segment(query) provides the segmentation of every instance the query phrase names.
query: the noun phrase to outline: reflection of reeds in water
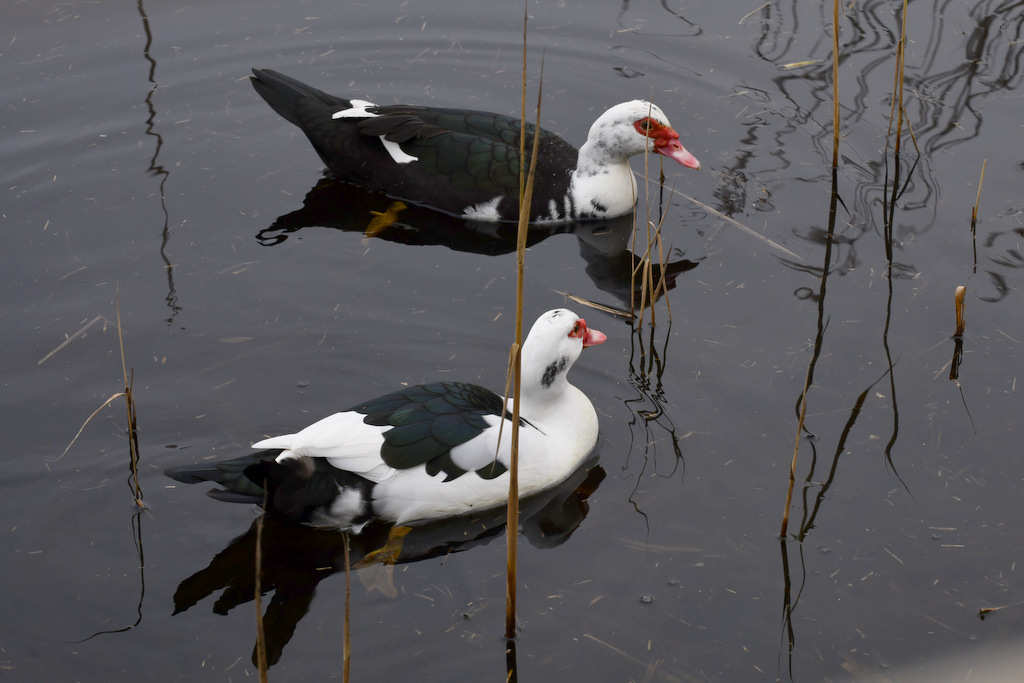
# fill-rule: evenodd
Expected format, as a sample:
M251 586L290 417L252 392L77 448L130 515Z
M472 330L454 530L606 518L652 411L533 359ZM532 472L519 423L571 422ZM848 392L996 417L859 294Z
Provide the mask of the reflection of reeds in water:
M893 226L897 199L906 188L900 185L900 145L902 125L907 113L903 109L904 49L906 42L906 3L904 1L899 42L897 46L893 98L885 154L887 158L891 135L895 170L890 190L888 186L888 157L885 161L887 179L884 212L884 245L887 263L888 307L882 340L889 366L882 376L869 383L856 398L834 449L827 474L814 476L819 458L818 445L809 439L808 443L812 451L811 463L803 485L803 515L794 536L798 543L802 566L803 542L814 527L817 515L836 476L841 456L847 452L846 443L863 409L870 392L888 375L893 416L893 431L886 447L886 461L899 478L890 455L898 433L898 414L893 362L889 349L888 339L893 293ZM818 325L811 358L808 364L803 387L797 402L797 429L789 476L789 482L780 534L780 544L785 586L783 604L790 656L795 646L795 633L791 617L801 592L793 594L788 553L787 534L795 485L799 448L804 436L813 436L805 425L810 390L814 383L814 372L823 347L828 321L825 308L826 294L838 207L844 205L839 195L838 174L840 131L838 70L839 56L839 23L838 0L833 1L833 135L832 180L827 233L817 299ZM908 127L916 149L917 144L908 120ZM815 487L818 493L810 500L810 493ZM908 175L912 175L916 165L916 160Z
M56 462L65 456L92 419L101 411L119 398L125 397L128 423L126 430L129 444L130 466L130 480L137 509L132 519L135 546L138 553L138 568L140 572L140 584L141 588L137 610L138 616L134 623L122 628L100 631L85 639L88 640L98 635L128 631L139 625L142 619L142 606L145 595L145 565L142 542L141 514L148 509L142 500L142 493L138 475L139 450L138 445L136 404L132 390L133 376L127 371L118 297L116 321L123 377L125 387L124 391L113 394L87 418L61 455L50 462ZM74 340L81 336L98 321L109 322L105 317L98 315L39 361L38 365L42 364Z
M254 556L254 602L256 618L256 637L255 656L256 664L260 677L261 683L266 683L268 679L268 666L266 642L262 610L262 535L265 513L263 512L256 521L256 538ZM265 512L267 506L267 491L270 485L264 478L263 487L264 492L263 507Z
M636 397L628 398L623 402L634 417L628 423L631 436L629 451L623 469L632 469L634 445L642 444L640 471L633 477L636 485L629 499L636 511L642 516L646 516L635 497L640 484L649 476L669 478L686 474L681 442L696 432L679 433L670 413L664 407L672 402L667 394L663 380L668 364L668 341L671 336L671 324L657 328L653 324L645 328L635 327L631 336L631 346L627 381L636 393ZM666 440L655 435L657 429L667 436L672 451L668 454L668 465L664 467L665 457L659 458L658 444ZM655 337L656 332L664 335L662 342L656 344Z
M667 274L669 270L666 260L661 230L664 219L663 213L656 226L650 219L646 220L645 239L644 249L631 276L631 291L635 292L639 291L639 300L634 296L631 300L631 314L637 321L637 328L643 325L645 311L650 307L650 323L654 326L656 316L654 303L663 295L671 322L671 305L668 298ZM634 229L634 253L638 253L636 246L636 240L641 231ZM655 252L657 256L657 268L655 264ZM636 287L639 279L639 289Z
M264 493L262 506L264 510L254 522L255 538L253 546L253 602L255 610L256 639L252 659L259 673L261 683L266 683L269 679L269 668L280 656L281 644L275 641L271 648L272 656L268 656L268 641L264 621L264 612L262 607L264 564L263 534L268 504L267 497L270 486L268 481L264 478L262 486ZM345 604L343 622L343 681L347 683L350 679L351 642L350 635L351 599L351 578L350 539L347 531L340 533L343 550L343 562L345 578ZM275 591L280 587L271 579ZM275 623L276 628L281 628Z
M814 369L820 354L827 322L824 305L827 280L830 270L831 254L839 205L845 206L839 196L838 176L840 132L841 123L839 100L839 2L834 0L832 23L832 64L833 128L832 181L825 251L818 297L818 332L814 344L814 351L806 372L804 385L797 403L797 428L780 536L786 537L794 489L800 443L804 433L809 391L813 381ZM896 404L895 381L892 374L894 363L889 352L888 338L893 290L893 242L896 202L906 188L900 184L900 150L903 124L905 119L916 149L917 143L903 107L907 2L904 0L900 23L900 36L895 53L895 71L889 129L886 142L886 156L891 139L895 166L890 192L887 182L883 224L889 294L889 307L882 341L887 355L890 379L890 387L894 418L893 435L886 449L887 459L895 440L898 429ZM917 166L915 160L907 179Z
M794 447L789 474L789 479L780 533L780 537L785 538L788 530L789 518L796 478L796 471L800 443L803 436L808 400L808 395L827 324L824 317L824 305L826 284L830 265L838 199L837 174L839 156L840 122L838 73L839 55L839 0L834 0L832 29L833 121L832 190L830 200L828 227L828 236L825 243L825 254L822 268L818 302L818 331L815 341L814 351L805 375L805 380L798 403L798 420Z
M346 532L343 536L345 576L345 604L343 634L343 682L348 683L350 674L351 646L350 628L351 622L351 566L349 537Z

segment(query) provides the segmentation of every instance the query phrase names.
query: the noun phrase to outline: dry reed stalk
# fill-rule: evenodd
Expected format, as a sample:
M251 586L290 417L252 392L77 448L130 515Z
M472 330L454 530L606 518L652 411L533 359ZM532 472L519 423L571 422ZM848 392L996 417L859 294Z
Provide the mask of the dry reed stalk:
M552 290L556 293L561 295L566 298L579 304L585 306L607 313L611 315L631 319L635 317L630 311L609 306L563 291L557 290Z
M782 253L796 261L803 261L802 257L768 238L736 220L736 219L723 213L717 209L689 195L675 189L671 188L669 192L691 203L726 223L730 224L750 236L759 240L765 245Z
M654 304L657 300L659 293L664 295L670 323L672 318L671 307L668 297L667 274L668 268L665 255L662 234L662 229L666 215L662 214L656 227L649 219L647 225L647 243L645 253L640 263L634 271L634 275L639 269L644 275L641 286L642 294L641 308L639 325L642 326L645 307L643 299L649 300L651 307L651 325L656 324ZM655 278L653 269L654 261L652 252L656 247L657 253L657 262L661 269L660 277ZM654 230L653 237L651 231L652 226Z
M662 228L664 223L665 215L663 213L657 227L655 234L658 252L658 261L661 267L661 273L655 291L655 295L659 290L664 297L670 324L672 320L672 312L670 300L668 296L668 278L667 280L668 265L664 251L662 236Z
M636 305L633 294L630 298L630 315L637 321L637 328L642 327L647 301L651 306L651 325L656 324L654 304L657 300L659 292L664 295L670 322L672 318L671 306L668 299L667 267L661 231L667 214L662 213L656 226L651 219L650 176L649 159L649 149L644 156L644 180L646 221L646 240L644 253L631 273L630 290L632 294L636 292L636 276L641 273L641 296L639 313L636 312ZM652 250L657 247L658 263L661 268L661 275L656 280L653 275L653 261ZM636 228L637 209L634 209L634 225L632 249L633 253L637 254L637 236L639 232ZM664 170L662 165L659 183L664 189ZM674 187L668 191L674 193Z
M648 180L650 176L649 162L650 158L649 141L644 145L648 147L644 155L645 197L645 209L646 213L645 228L646 235L645 244L645 250L642 259L643 268L642 293L640 316L638 323L638 330L643 324L643 314L646 309L643 301L647 298L653 275L653 267L651 261L651 210L650 187ZM652 293L649 299L651 310L651 325L655 324L655 317L654 298ZM653 103L653 92L650 99ZM652 113L649 108L648 117Z
M537 126L534 133L529 171L523 184L523 170L525 162L525 147L526 29L528 14L524 5L524 14L522 92L522 117L520 141L520 202L517 238L517 274L515 340L511 350L511 374L514 378L513 391L513 413L511 435L509 472L510 476L506 521L507 562L506 569L506 611L505 638L515 638L517 580L516 576L519 515L518 467L521 373L521 359L524 273L525 255L534 182L539 145L539 131L543 78L543 57L541 63L536 112Z
M648 285L650 277L650 262L647 258L643 258L638 265L637 270L640 274L641 279L640 288L639 312L637 315L637 329L642 328L644 321L644 317L647 307L647 301Z
M137 423L136 404L132 390L133 384L133 370L130 377L126 367L122 330L120 316L119 295L118 293L116 311L117 317L118 337L122 367L123 377L125 385L124 395L126 400L130 457L130 467L134 486L135 500L136 505L142 508L146 507L142 500L142 495L138 477L138 467L139 457L137 433Z
M643 272L645 261L643 256L631 272L630 293L630 312L637 321L638 328L643 325L644 300L646 290L641 282L641 297L639 314L637 314L635 301L636 283L636 276L638 272ZM644 207L649 219L650 209L650 183L649 152L645 149L644 159ZM637 237L639 232L637 228L638 198L634 196L633 226L631 252L635 255L637 251ZM649 220L647 222L648 239L645 254L649 253ZM649 100L653 103L653 92ZM648 116L651 113L649 108Z
M64 341L37 362L37 366L44 363L63 349L76 339L83 335L95 324L100 321L109 322L103 315L98 315L74 333L66 337ZM106 326L103 327L105 332Z
M839 27L839 0L834 0L833 4L832 57L833 91L833 152L832 165L835 169L838 165L838 154L840 134L840 115L838 83L839 63L839 43L838 39Z
M526 122L526 91L527 69L527 36L528 8L524 1L523 32L522 59L521 88L521 125L519 150L520 150L519 173L520 182L519 191L520 208L523 204L526 187L522 180L525 176ZM520 214L520 225L523 219ZM537 124L541 122L538 117Z
M129 440L130 466L134 492L134 499L137 506L142 509L148 509L142 500L142 494L138 476L139 451L138 447L136 403L132 389L133 385L133 371L130 375L126 366L122 329L120 319L119 293L116 299L116 315L120 353L124 385L124 391L113 394L88 417L60 456L49 462L56 462L64 457L92 419L104 408L117 399L123 396L126 401L127 418L128 422L127 429ZM104 318L98 316L37 363L40 365L64 347L72 340L82 334L97 321Z
M976 225L982 187L985 171L987 164L987 158L983 163L976 197L976 201L972 209L971 226L972 240L976 239Z
M904 0L901 18L901 36L897 46L894 79L894 95L891 107L888 135L892 133L892 125L894 117L896 121L896 130L894 148L894 153L899 155L901 143L901 131L904 118L903 98L905 63L907 0ZM914 133L910 128L912 139ZM913 140L916 148L916 139Z
M903 105L903 100L905 72L906 31L908 0L903 0L903 8L901 16L901 35L899 44L897 65L899 77L897 95L898 99L899 115L898 122L902 121L905 115L905 111ZM900 145L900 134L901 126L898 124L895 151L898 154Z
M961 285L956 288L955 293L956 328L954 337L962 337L965 327L965 303L966 287ZM976 197L976 200L972 208L970 228L974 247L974 266L972 273L976 270L977 259L976 254L976 226L982 188L987 161L987 159L983 161Z
M956 287L955 294L956 328L954 336L959 337L963 336L965 325L965 295L966 289L964 285Z
M637 318L635 298L636 286L636 276L640 265L633 268L631 272L629 309L630 317L636 321ZM636 222L637 218L637 209L634 207L630 250L632 254L636 255L637 249L637 237L638 231ZM645 192L650 192L647 189L646 162L645 158ZM636 203L636 196L634 200Z

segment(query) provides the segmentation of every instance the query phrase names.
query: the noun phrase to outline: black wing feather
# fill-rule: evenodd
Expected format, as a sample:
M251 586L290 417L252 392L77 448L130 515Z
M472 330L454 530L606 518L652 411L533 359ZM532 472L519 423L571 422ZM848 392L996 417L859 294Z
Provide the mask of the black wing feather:
M372 425L393 427L385 433L381 454L383 460L388 466L403 470L425 464L428 474L443 472L448 480L461 476L466 471L451 461L451 449L473 439L488 427L485 415L501 415L503 399L486 388L471 384L452 382L440 382L411 387L371 400L352 409L365 415L364 422Z
M505 220L517 217L520 160L519 147L521 122L516 118L479 111L399 105L372 106L366 110L376 116L333 119L334 113L351 107L351 100L335 97L272 70L254 70L253 87L281 116L302 129L325 164L338 179L458 215L471 206L499 198L498 212ZM569 173L577 164L578 150L555 134L540 129L540 146L536 185L534 219L548 212L548 202L552 197L560 203L566 195L570 180ZM401 144L404 152L418 159L414 164L396 164L382 147L377 137ZM531 149L535 125L527 124L527 150ZM528 150L525 167L531 163Z

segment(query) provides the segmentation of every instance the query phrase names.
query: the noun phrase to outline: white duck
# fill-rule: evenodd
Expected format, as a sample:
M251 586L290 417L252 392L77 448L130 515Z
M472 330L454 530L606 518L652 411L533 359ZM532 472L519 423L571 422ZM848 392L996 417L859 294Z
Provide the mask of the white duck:
M401 389L322 419L299 432L258 441L253 448L273 450L215 464L170 468L165 474L183 483L214 482L225 487L208 492L214 499L262 504L266 485L269 513L308 525L358 531L372 519L409 525L498 506L507 501L511 427L511 399L506 417L501 420L503 398L482 386L456 382L438 382ZM527 496L560 483L576 469L595 446L598 435L598 417L589 399L568 381L566 375L585 347L603 343L607 337L568 309L554 309L542 315L532 327L522 347L522 385L520 411L519 495Z

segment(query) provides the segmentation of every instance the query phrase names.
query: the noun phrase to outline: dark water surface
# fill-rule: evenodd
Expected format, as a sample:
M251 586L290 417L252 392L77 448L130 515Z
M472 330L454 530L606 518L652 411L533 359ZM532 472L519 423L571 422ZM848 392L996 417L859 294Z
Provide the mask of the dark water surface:
M668 300L656 304L657 325L636 325L569 303L610 339L585 353L572 375L602 416L597 466L528 510L520 556L519 635L510 654L503 639L504 545L499 519L437 526L409 539L403 564L356 572L351 596L352 680L504 680L511 666L522 680L796 680L902 676L953 654L943 673L961 680L1022 638L1021 416L1024 140L1021 86L1023 4L1008 2L910 4L904 102L915 139L904 130L897 160L889 130L899 3L856 2L841 21L839 201L831 240L831 6L808 2L588 3L530 3L530 100L545 50L543 123L578 146L596 115L619 100L651 96L665 111L705 170L666 168L669 186L714 208L715 214L678 196L665 205L664 235L679 266ZM5 439L0 661L11 680L252 680L252 508L218 503L161 475L168 466L239 455L262 436L285 432L403 383L455 378L501 387L514 316L514 255L500 233L468 231L416 210L383 239L361 233L387 199L333 187L316 189L322 167L303 136L260 101L245 78L253 66L277 69L332 92L375 99L519 112L521 4L411 2L7 3L0 35L0 90L4 248L2 416ZM340 536L267 524L264 583L273 680L341 679L345 584ZM629 222L537 235L527 258L527 317L565 303L562 292L622 307L629 298ZM65 456L59 457L89 415L123 387L116 323L118 303L138 408L143 513L133 503L123 401L98 412ZM812 369L788 537L778 539L804 384ZM967 286L967 325L955 380L951 380L954 287ZM975 240L969 219L987 159ZM374 547L370 539L356 541L353 560Z

